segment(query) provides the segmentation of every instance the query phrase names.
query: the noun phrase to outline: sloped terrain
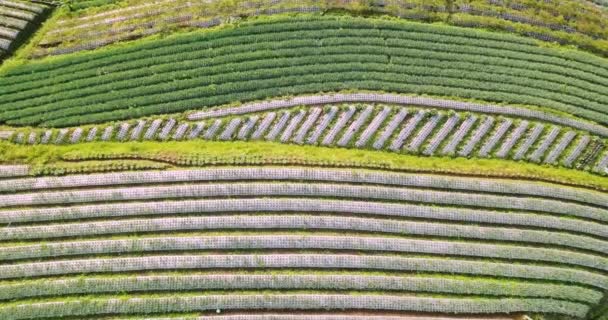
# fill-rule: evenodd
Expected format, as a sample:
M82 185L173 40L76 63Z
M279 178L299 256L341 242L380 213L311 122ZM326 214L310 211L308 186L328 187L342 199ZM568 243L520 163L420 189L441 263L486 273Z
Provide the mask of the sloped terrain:
M25 1L15 0L2 0L0 3L0 62L11 54L14 49L29 36L30 33L37 28L41 21L45 19L52 7L44 3L33 3Z
M54 7L47 20L11 48L15 53L0 66L0 320L45 319L388 320L607 320L608 312L608 77L606 9L600 1L273 1L204 1L76 0L57 3L19 2L20 8ZM17 9L15 0L0 2Z

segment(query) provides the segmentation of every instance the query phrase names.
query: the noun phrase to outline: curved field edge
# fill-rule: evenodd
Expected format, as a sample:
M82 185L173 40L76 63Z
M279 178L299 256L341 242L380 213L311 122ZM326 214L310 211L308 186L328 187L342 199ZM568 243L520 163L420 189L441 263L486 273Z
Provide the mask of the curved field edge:
M606 52L605 30L590 29L588 25L595 25L604 18L605 12L583 2L571 2L569 7L550 4L538 5L527 3L515 3L508 5L502 5L498 2L488 4L481 1L447 1L439 0L424 2L385 1L378 3L363 1L289 1L273 2L267 6L263 1L247 1L248 6L241 6L239 2L217 0L210 3L198 4L193 7L188 6L185 10L178 1L174 12L164 12L159 16L153 13L152 17L157 19L151 24L163 33L173 30L193 29L186 26L199 25L201 18L198 10L202 10L205 17L237 17L242 15L262 13L293 9L307 11L330 11L343 10L362 15L378 15L383 14L430 22L439 22L467 27L485 28L500 31L517 33L545 41L554 41L562 43L573 44L600 54ZM141 5L141 1L129 1L114 5L95 7L82 11L70 12L72 8L65 6L62 11L63 22L69 27L71 22L92 17L106 17L124 19L122 14L133 15L133 10L142 9L166 11L166 3ZM149 12L141 18L129 19L127 23L118 23L119 30L132 30L131 19L136 26L150 24ZM183 17L184 13L196 13L180 25L175 25L170 18ZM85 39L73 39L74 33L64 31L63 36L70 38L85 49L90 42L82 44ZM584 11L585 14L568 15L573 11ZM150 33L131 32L141 37ZM129 38L123 35L116 37L119 41ZM567 23L559 19L562 16L568 16ZM540 14L531 13L530 10L539 10ZM93 31L99 26L93 25ZM73 16L73 20L68 19Z
M30 75L42 72L49 68L54 68L51 66L67 66L69 65L74 66L80 64L85 61L100 54L103 55L112 55L119 52L132 52L137 49L145 48L148 44L153 44L147 40L138 44L134 44L131 46L125 46L121 49L99 50L93 53L83 54L67 55L60 58L62 59L54 59L42 60L44 62L28 64L22 66L4 69L4 82L9 81L16 81L20 78L26 78ZM99 106L99 113L91 118L97 122L99 121L93 118L99 116L103 118L113 118L118 117L122 119L139 115L143 112L151 114L156 113L156 114L169 112L184 111L192 108L191 106L185 107L182 102L179 108L180 110L169 108L163 108L161 113L159 109L155 109L154 105L149 105L149 108L140 108L134 111L128 112L123 109L114 109L116 113L112 113L110 110L104 111L107 107ZM405 25L428 28L429 25L410 23L411 22L400 21L393 19L389 22L388 20L370 19L364 19L351 17L349 18L340 17L322 18L317 17L313 19L320 19L319 21L347 21L351 22L354 21L365 22L371 25L378 24L386 24ZM581 58L580 62L584 61L597 66L605 64L604 61L598 58L590 58L596 62L588 61L590 56L585 56L581 53L572 53L575 51L568 51L568 52L551 49L542 49L538 47L536 48L542 51L546 50L561 57L560 59L567 59L563 61L569 61L568 59L576 59ZM64 111L56 110L61 112L55 114L54 116L58 117L55 121L47 119L48 122L58 126L60 121L62 125L65 120L69 122L87 122L91 121L83 118L88 118L86 117L73 115L75 111L71 111L67 114L61 113ZM245 94L241 92L236 94L233 101L238 100L244 100L246 101L255 100L255 98L264 98L264 96L274 96L277 94L273 90L259 91L260 90ZM476 31L469 29L461 29L466 31L473 37L497 37L495 36L512 38L521 41L525 42L523 38L509 36L480 31ZM464 98L476 97L479 98L488 98L497 102L502 102L503 98L497 96L479 93L481 96L476 96L477 93L470 92L466 94ZM284 89L290 91L296 90L295 93L300 90L315 92L319 90L318 86L300 86ZM255 20L262 24L269 22L280 21L285 21L285 16L281 17L266 18L261 20ZM451 32L455 32L460 28L433 26L432 28L439 28L436 30L447 30ZM234 26L230 28L220 28L219 34L226 31L241 29ZM201 34L204 38L208 35L215 36L216 34L212 32L202 32ZM256 25L256 22L240 23L238 26ZM542 97L536 104L539 105L544 105ZM185 36L183 35L172 37L172 39L176 39L182 38ZM353 86L360 82L355 81L350 84ZM412 90L414 89L419 90L420 88L410 86ZM320 84L324 86L329 82L321 82ZM307 17L312 20L314 16L307 15ZM211 96L208 96L204 98L210 101ZM195 105L198 105L194 101L189 101ZM569 109L576 108L573 104ZM80 107L87 107L87 105L83 105ZM197 33L192 33L190 35L199 34ZM368 84L372 87L372 82ZM595 111L590 111L589 115ZM218 101L217 105L222 104ZM375 66L374 68L378 68L380 66ZM250 95L254 93L254 97ZM260 94L263 96L255 96ZM514 100L509 102L514 103ZM229 97L225 97L221 99L228 98ZM112 50L118 50L116 52ZM561 105L561 102L557 104ZM585 113L589 113L586 110ZM138 113L136 114L130 114L132 113ZM188 37L189 35L184 35ZM210 106L214 104L213 102Z
M253 112L273 111L297 107L306 108L318 105L323 105L349 103L364 103L416 107L459 112L472 112L500 116L507 116L538 121L566 126L585 131L604 137L608 137L608 127L587 119L581 118L565 112L540 106L514 104L492 103L478 99L471 99L454 96L420 95L386 93L382 91L374 91L350 89L333 92L321 92L313 94L285 95L253 100L245 102L237 101L207 108L195 108L179 113L167 113L124 119L126 121L134 120L169 119L192 121L217 117L246 115ZM15 126L0 124L0 134L7 134L18 131L27 131L46 128L35 126ZM120 120L87 124L80 127L85 128L100 125L121 124ZM417 101L431 101L429 102L415 102Z
M375 151L287 145L269 142L252 142L181 141L160 143L152 142L99 142L74 145L52 146L45 145L27 146L17 145L7 142L0 142L0 163L9 164L29 164L35 171L42 172L44 167L65 164L67 160L74 160L133 159L139 156L145 159L166 162L179 166L233 165L253 165L259 163L247 161L251 159L275 165L300 165L305 164L349 167L354 164L361 167L378 167L401 171L446 173L458 175L472 175L492 177L536 180L559 183L608 191L608 179L593 174L571 169L560 168L496 159L472 159L441 157L424 157Z
M176 295L172 297L139 296L127 295L113 299L68 300L57 303L36 303L16 305L7 305L0 308L0 312L7 320L28 319L37 319L42 314L48 317L75 316L84 316L98 314L133 314L167 312L211 311L218 309L238 310L265 309L309 310L332 309L343 309L442 312L449 313L464 310L477 314L500 313L502 309L511 312L529 311L534 312L554 312L581 318L589 311L586 306L574 303L544 299L466 299L456 298L396 296L374 294L368 295L359 295L305 294L287 294L283 293L259 295L249 292L237 295ZM431 302L438 300L441 302L436 304Z

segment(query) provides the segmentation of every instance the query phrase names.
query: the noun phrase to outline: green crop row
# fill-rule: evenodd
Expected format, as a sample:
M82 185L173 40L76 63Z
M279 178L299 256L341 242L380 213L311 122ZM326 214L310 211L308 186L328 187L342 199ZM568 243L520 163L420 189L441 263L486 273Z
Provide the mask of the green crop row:
M568 70L560 67L548 67L539 63L506 60L489 55L476 63L473 54L452 53L451 47L437 48L432 53L434 59L430 59L424 42L416 43L414 49L410 48L411 42L406 43L407 47L398 47L403 41L392 41L391 46L381 49L380 45L385 41L378 37L333 37L330 31L323 42L323 46L318 45L319 40L311 39L296 40L274 43L260 43L253 45L239 45L215 49L216 54L212 55L207 51L198 51L176 56L181 59L178 63L175 56L167 62L163 61L156 65L150 65L151 61L160 59L143 59L133 64L149 66L147 68L135 67L126 71L111 72L107 76L89 77L78 81L56 84L51 88L43 87L7 95L5 102L13 102L3 110L28 108L50 103L62 102L60 108L73 107L63 101L76 97L80 98L109 90L118 90L157 83L167 78L174 79L191 77L204 71L207 67L239 62L249 62L299 56L346 53L370 54L403 58L399 62L408 65L420 65L431 68L439 66L445 69L458 69L471 71L488 72L495 74L518 76L516 83L520 83L522 78L527 78L531 81L536 81L533 87L556 91L556 83L559 83L558 92L568 93L579 98L587 99L597 109L599 104L606 104L608 99L603 93L603 86L579 78L586 78L581 73L578 78L568 77ZM13 113L13 118L21 116ZM603 79L595 82L607 82ZM55 109L47 105L47 109ZM76 105L82 102L75 101ZM272 50L267 49L274 46Z
M495 51L505 44L494 40L485 40L403 31L400 27L417 24L358 19L308 17L310 23L278 21L278 29L288 40L274 44L280 48L266 56L252 53L261 47L273 48L272 38L276 38L273 22L220 31L202 44L198 34L192 34L184 47L162 46L164 57L143 50L126 54L131 62L121 64L118 72L106 71L102 63L95 69L80 69L87 66L91 68L101 61L115 65L125 59L120 53L125 49L100 52L101 59L62 68L63 60L50 60L59 66L52 71L35 71L28 65L22 67L32 73L13 76L8 73L0 83L20 78L17 85L6 85L5 101L12 101L0 115L0 120L19 125L63 126L129 118L133 116L185 111L189 109L274 96L346 89L384 90L397 92L448 95L492 101L549 107L591 119L605 119L607 97L599 93L606 80L599 76L607 69L594 68L594 75L588 76L589 70L572 71L585 79L573 79L573 85L568 87L567 68L535 63L541 69L555 68L555 73L536 71L525 72L525 65L532 54L511 59L510 65L517 63L518 68L502 65ZM484 65L457 61L464 54L460 48L468 46L472 49L476 43L486 44L489 51ZM427 46L433 47L439 41L443 47L432 53L446 53L431 64L425 59ZM554 57L556 63L578 68L581 63ZM35 78L50 84L60 77L59 84L51 89L47 84L37 85ZM513 44L515 55L521 55L521 44ZM309 30L317 25L322 31L313 36ZM317 43L316 48L302 48L303 44ZM304 34L311 38L292 41ZM453 52L458 52L454 58L444 61ZM359 34L364 38L358 41L352 38ZM332 61L342 52L342 60ZM402 48L415 47L401 54ZM587 87L595 88L590 92L583 91ZM494 60L498 66L487 66ZM437 68L434 63L440 63L443 68ZM532 83L523 87L521 82Z
M164 48L166 54L170 54L183 51L180 45L197 43L203 48L209 48L208 44L200 42L257 34L257 35L299 30L319 31L325 29L339 29L346 24L351 29L359 29L371 32L375 29L402 31L422 34L426 37L433 35L442 36L459 44L470 44L474 46L491 46L492 48L531 53L535 55L558 57L561 64L567 66L571 63L580 62L575 66L591 73L599 72L600 77L608 75L608 63L601 59L579 52L559 51L547 48L537 47L534 42L528 39L505 34L493 33L469 29L413 23L329 16L325 17L311 16L300 16L287 19L283 17L241 23L240 26L250 28L226 28L212 32L199 32L173 36L162 40L141 42L133 46L99 52L72 55L30 64L11 69L6 72L7 76L23 75L23 78L13 78L12 81L0 80L0 85L19 82L19 80L34 80L45 77L34 73L68 67L62 70L64 74L93 67L107 66L111 64L130 61L147 56L153 52L155 56L163 55L163 52L154 51L146 52L140 51ZM537 57L538 61L544 61L543 57ZM601 67L599 70L591 66ZM127 57L127 53L134 54ZM63 74L59 72L52 75Z
M120 91L107 93L105 102L66 109L50 110L39 109L27 117L9 121L12 124L41 124L47 126L66 126L100 122L137 117L153 114L177 112L205 106L223 105L235 101L246 101L263 99L268 97L351 89L454 96L500 102L506 101L511 103L550 106L556 109L585 117L589 119L605 119L605 114L574 107L542 97L533 96L539 91L520 86L501 83L489 83L491 74L470 74L477 77L470 80L457 77L463 72L415 68L377 63L354 63L326 64L255 70L248 72L235 72L208 77L163 83L153 88L139 87L133 90L130 97L119 102L128 108L121 108L112 100L121 99Z
M127 171L144 170L162 170L171 167L167 164L149 161L129 161L121 160L119 161L92 161L73 163L61 163L37 166L32 168L29 174L33 175L58 176L72 174L85 174L101 172Z

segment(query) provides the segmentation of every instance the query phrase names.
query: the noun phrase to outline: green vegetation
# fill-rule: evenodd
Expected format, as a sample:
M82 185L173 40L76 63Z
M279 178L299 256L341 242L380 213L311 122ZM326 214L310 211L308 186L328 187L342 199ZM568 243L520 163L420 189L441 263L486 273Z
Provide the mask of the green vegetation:
M416 314L457 319L514 315L511 319L558 320L608 320L608 163L608 10L588 1L483 0L210 0L64 0L49 21L0 70L0 319L193 319L224 314L252 320L270 320L261 314L279 312L281 319L303 320L302 314L316 319L357 320L361 314L379 316ZM18 0L0 0L0 56L13 29L36 15L3 9L3 5L35 13L40 5Z
M440 22L459 26L483 28L516 33L545 41L570 44L605 55L608 51L608 33L606 26L607 12L584 1L534 1L522 0L500 1L470 0L393 0L377 1L359 0L347 1L325 0L291 0L276 2L261 0L238 1L224 0L190 3L185 0L175 0L170 2L146 3L140 0L112 1L107 0L81 1L69 1L58 16L62 19L52 33L46 33L33 49L33 57L53 55L98 48L112 43L140 38L154 34L188 30L215 24L235 16L246 17L284 12L298 12L303 10L324 12L333 11L344 11L360 15L378 15L383 14L428 22Z
M21 45L39 26L46 18L51 11L51 6L45 3L33 3L29 1L16 1L4 1L0 2L0 63L6 58L11 55L13 51Z
M173 163L180 166L229 165L281 164L334 166L334 164L347 167L352 166L410 171L431 172L511 178L536 179L608 190L608 179L589 173L571 169L561 168L497 159L473 159L442 157L429 157L422 160L417 156L374 151L287 145L265 142L234 142L185 141L160 143L152 142L107 143L99 142L86 144L59 146L18 146L5 142L0 142L0 161L7 164L11 163L28 164L35 166L43 166L67 160L140 159Z
M131 46L76 56L68 56L5 70L0 82L4 93L0 97L6 103L0 116L0 120L15 125L66 126L115 120L215 106L237 101L247 101L276 96L348 89L360 89L461 97L497 102L548 107L608 124L606 106L608 98L601 88L607 84L608 66L604 61L587 55L536 47L522 38L452 28L395 21L340 17L305 16L300 18L277 18L213 32L199 32ZM504 56L510 57L505 66Z

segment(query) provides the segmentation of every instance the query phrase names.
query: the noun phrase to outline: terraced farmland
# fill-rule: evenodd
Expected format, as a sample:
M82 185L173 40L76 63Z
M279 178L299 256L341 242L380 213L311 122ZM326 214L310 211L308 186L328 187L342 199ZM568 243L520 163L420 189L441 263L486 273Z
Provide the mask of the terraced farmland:
M40 22L45 19L52 7L44 3L34 3L26 1L14 0L2 0L0 3L0 62L11 54L13 50L17 48L19 44L24 41L35 28L37 28Z
M288 19L248 25L214 34L191 34L173 37L160 41L86 55L76 60L63 58L49 63L38 63L10 69L0 82L4 92L0 97L9 104L0 115L0 121L15 125L65 126L100 122L228 104L233 101L246 101L286 95L339 90L349 88L407 93L446 95L543 107L606 123L606 95L602 87L607 85L608 65L602 60L582 54L578 56L535 47L523 39L505 36L489 37L476 31L467 37L455 34L460 30L377 20L354 19L347 22L342 19L310 17L305 19ZM425 51L432 48L438 55L434 61ZM555 86L568 83L568 88L556 93ZM498 56L510 54L507 65ZM175 79L169 83L162 81L168 78ZM445 59L459 61L442 63ZM525 80L528 86L518 85ZM533 64L528 60L540 60Z
M201 1L83 0L51 2L0 0L0 40L8 22L25 19L23 36L10 44L10 54L0 67L0 319L105 320L242 320L608 320L608 12L601 1L443 1L331 1L303 0Z

